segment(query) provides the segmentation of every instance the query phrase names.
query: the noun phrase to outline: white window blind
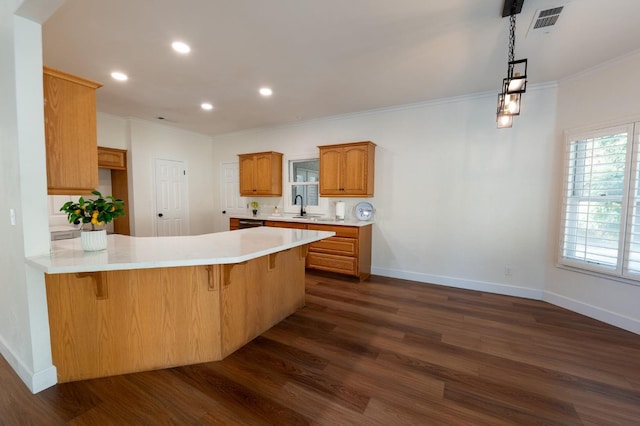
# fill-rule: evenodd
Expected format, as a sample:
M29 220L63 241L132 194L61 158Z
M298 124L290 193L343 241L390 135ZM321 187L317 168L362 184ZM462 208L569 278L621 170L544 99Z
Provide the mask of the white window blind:
M633 152L630 170L631 179L627 225L625 255L624 276L638 280L640 280L640 161L640 123L635 123L634 129L633 148Z
M566 147L562 229L560 241L560 264L633 279L640 280L640 190L638 159L638 139L634 124L625 125L568 137Z

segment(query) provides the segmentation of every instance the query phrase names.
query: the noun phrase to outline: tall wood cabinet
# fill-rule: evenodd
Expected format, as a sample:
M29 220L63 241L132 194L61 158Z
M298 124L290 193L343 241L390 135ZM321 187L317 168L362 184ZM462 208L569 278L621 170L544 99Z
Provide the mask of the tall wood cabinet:
M239 155L240 196L282 196L282 153L270 151L264 152Z
M375 144L369 141L344 144L319 146L320 154L320 183L319 188L320 196L359 197L372 197L374 193L374 182Z
M87 194L98 187L98 173L96 109L96 90L102 84L49 68L44 67L43 72L44 106L48 194L53 195L77 195Z
M125 235L130 235L129 201L128 192L127 150L103 147L98 147L98 167L110 170L112 191L111 195L117 199L123 200L125 204L124 207L125 215L114 220L114 233Z

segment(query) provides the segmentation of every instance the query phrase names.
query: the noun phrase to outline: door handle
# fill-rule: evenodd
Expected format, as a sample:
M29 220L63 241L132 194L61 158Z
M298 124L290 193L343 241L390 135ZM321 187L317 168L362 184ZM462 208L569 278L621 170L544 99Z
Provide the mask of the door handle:
M223 209L222 214L226 214L226 210L224 210Z
M163 217L163 215L164 214L160 213L159 212L158 217Z

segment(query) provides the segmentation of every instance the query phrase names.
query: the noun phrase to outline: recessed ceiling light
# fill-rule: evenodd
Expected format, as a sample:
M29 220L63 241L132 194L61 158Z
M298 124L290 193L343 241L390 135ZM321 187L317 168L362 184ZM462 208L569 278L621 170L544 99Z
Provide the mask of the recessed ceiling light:
M128 80L128 76L125 74L124 73L115 71L111 73L111 77L116 80L120 81L124 81Z
M273 93L272 89L267 87L263 87L259 89L259 93L263 96L267 97L272 95Z
M174 41L171 46L174 50L180 53L185 54L189 53L191 50L190 46L183 42L178 41Z
M206 102L201 104L201 108L204 110L211 110L213 109L213 105L210 103Z

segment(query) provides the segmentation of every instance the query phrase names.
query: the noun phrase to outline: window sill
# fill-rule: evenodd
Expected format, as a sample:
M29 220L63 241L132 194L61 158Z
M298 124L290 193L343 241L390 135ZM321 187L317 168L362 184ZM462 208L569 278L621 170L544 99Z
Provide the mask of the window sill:
M562 269L573 272L591 276L602 279L619 282L624 284L636 286L640 286L640 276L637 280L635 279L629 278L597 271L585 269L556 262L556 268Z

